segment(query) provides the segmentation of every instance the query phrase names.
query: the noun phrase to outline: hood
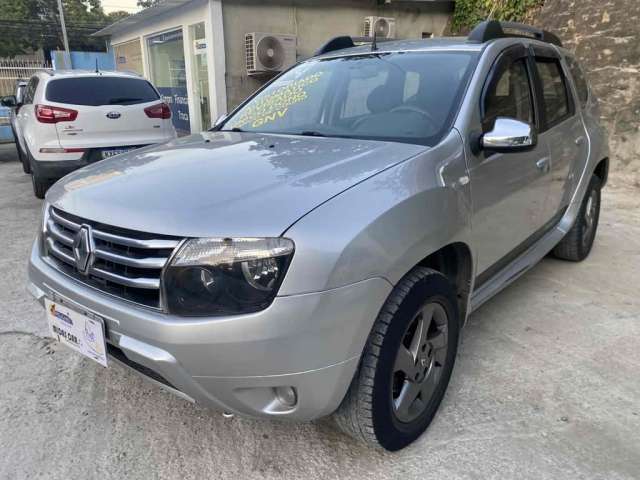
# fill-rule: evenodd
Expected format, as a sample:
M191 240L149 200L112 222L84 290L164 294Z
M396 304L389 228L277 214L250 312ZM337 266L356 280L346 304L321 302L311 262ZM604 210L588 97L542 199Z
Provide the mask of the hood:
M278 236L303 215L332 197L375 174L424 150L424 146L364 140L291 136L228 132L203 132L158 146L148 147L96 163L72 173L54 185L46 196L50 203L71 214L106 224L150 233L195 237Z

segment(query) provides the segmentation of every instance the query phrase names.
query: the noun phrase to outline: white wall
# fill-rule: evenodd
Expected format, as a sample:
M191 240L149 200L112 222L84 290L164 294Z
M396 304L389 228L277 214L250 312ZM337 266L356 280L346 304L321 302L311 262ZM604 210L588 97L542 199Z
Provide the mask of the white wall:
M224 35L222 28L221 0L194 0L188 4L139 23L126 31L115 34L111 37L111 45L116 45L139 38L142 44L142 56L144 73L145 77L150 78L150 69L147 39L151 36L161 33L178 29L182 29L183 39L185 50L185 67L187 78L187 92L189 99L190 122L191 130L195 132L209 128L209 125L199 125L198 117L195 113L199 108L193 90L190 48L193 42L189 28L192 24L204 22L208 48L207 57L209 76L209 92L211 117L214 121L221 114L226 113L227 105L224 77L225 56L224 49Z

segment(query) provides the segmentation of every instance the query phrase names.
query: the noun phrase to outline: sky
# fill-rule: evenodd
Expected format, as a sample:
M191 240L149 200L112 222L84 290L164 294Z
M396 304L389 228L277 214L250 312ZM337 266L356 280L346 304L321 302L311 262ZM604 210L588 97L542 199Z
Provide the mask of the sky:
M121 10L125 11L129 13L135 13L141 9L137 5L137 0L102 0L101 2L103 9L105 13L109 13L115 11Z

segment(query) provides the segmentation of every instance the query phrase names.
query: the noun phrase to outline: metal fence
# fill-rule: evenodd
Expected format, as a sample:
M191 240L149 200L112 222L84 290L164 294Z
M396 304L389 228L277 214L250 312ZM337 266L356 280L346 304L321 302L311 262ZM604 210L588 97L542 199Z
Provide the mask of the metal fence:
M0 60L0 96L10 95L15 93L15 84L18 79L28 79L35 71L46 69L51 69L51 64L45 61L10 60Z

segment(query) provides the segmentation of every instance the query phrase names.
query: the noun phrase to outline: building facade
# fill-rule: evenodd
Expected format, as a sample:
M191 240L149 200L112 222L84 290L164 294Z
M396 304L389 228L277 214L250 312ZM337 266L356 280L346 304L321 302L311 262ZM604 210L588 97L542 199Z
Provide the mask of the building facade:
M450 18L453 2L430 0L166 0L156 6L124 19L94 34L106 36L114 52L116 69L134 71L152 80L172 110L174 124L181 134L208 129L220 115L227 113L258 88L275 73L248 72L248 57L252 56L247 34L259 32L257 36L270 35L285 35L294 50L289 57L298 61L309 57L330 38L340 35L362 36L366 17L383 17L392 21L391 35L397 38L419 38L442 35ZM275 62L273 47L259 52Z

